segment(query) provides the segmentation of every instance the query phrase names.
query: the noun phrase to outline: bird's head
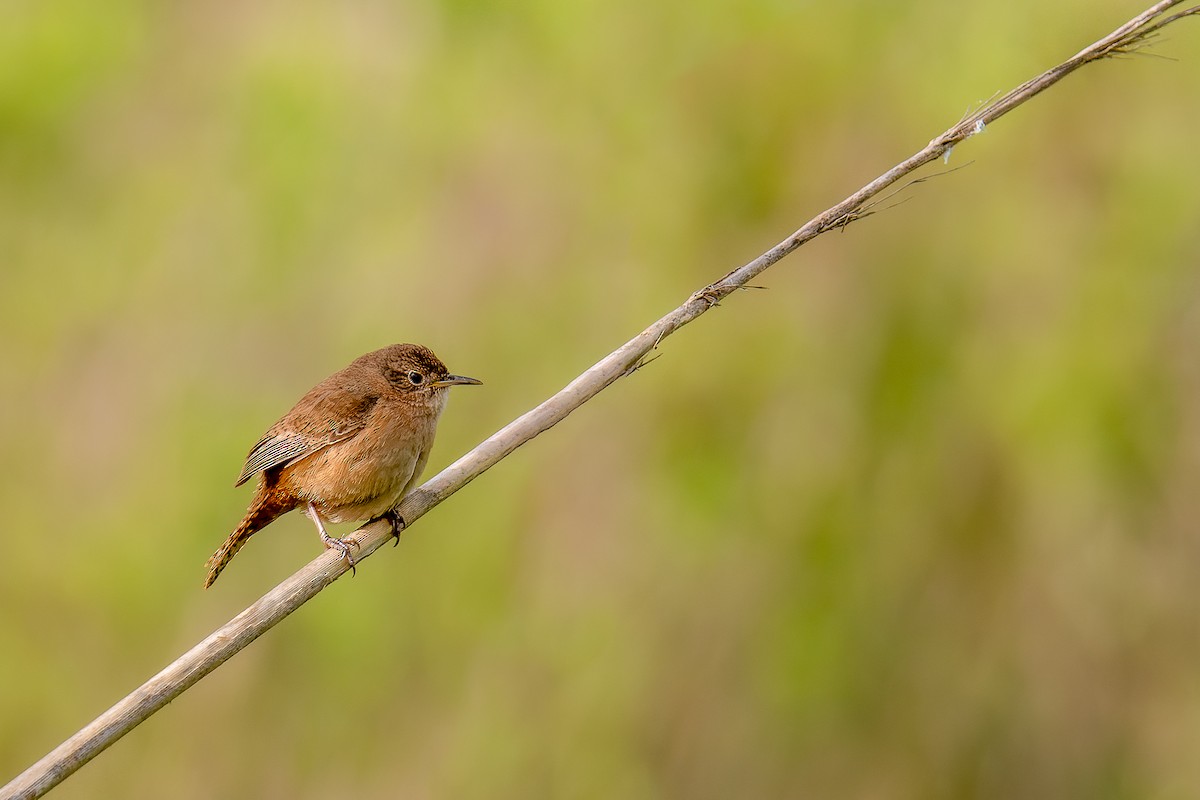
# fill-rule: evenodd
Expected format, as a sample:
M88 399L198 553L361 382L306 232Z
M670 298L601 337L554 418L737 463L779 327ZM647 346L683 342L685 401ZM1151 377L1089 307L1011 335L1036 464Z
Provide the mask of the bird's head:
M396 344L369 355L377 356L382 375L393 389L401 393L415 397L427 396L434 397L443 395L448 387L456 385L481 385L481 380L450 373L442 361L428 348L414 344Z

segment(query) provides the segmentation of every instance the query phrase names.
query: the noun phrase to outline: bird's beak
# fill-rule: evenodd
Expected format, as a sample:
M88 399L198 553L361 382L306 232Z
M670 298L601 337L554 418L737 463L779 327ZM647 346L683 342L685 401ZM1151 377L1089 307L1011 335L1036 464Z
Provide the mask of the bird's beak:
M431 385L435 387L442 387L458 385L482 385L482 381L470 377L455 375L448 375L442 379L433 382Z

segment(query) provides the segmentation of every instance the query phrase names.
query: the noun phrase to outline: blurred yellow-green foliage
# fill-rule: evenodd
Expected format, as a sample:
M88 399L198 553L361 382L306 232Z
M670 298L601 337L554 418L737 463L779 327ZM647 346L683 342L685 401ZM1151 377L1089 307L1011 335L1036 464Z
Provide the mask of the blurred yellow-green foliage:
M1144 56L1089 67L957 149L950 165L971 167L907 191L910 201L812 244L665 344L662 357L487 473L371 560L69 779L54 797L191 798L1195 798L1200 790L1200 157L1200 25L1184 21ZM311 385L362 352L396 341L420 341L487 386L454 393L429 475L703 286L924 144L976 104L1066 57L1140 10L1137 2L671 2L187 2L15 0L0 8L0 432L4 566L0 580L0 782L17 773L320 551L309 522L293 514L258 535L210 592L200 590L204 562L239 518L250 492L231 487L250 444Z

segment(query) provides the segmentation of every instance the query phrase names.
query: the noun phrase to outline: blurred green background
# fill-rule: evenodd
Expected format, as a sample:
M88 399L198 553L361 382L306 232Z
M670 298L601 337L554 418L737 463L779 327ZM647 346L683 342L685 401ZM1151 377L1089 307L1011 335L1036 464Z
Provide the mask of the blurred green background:
M1185 21L1144 56L1089 67L957 149L950 165L971 167L907 191L908 202L810 245L664 345L664 356L477 480L386 549L58 787L59 798L728 798L1193 798L1200 795L1200 157L1200 24ZM0 495L6 547L0 589L0 782L16 774L320 551L309 522L292 514L255 538L211 591L201 591L204 562L239 519L251 492L231 486L251 443L311 385L363 352L397 341L420 341L486 387L454 392L429 476L726 270L747 260L922 145L978 103L1068 56L1141 10L1136 2L1069 0L1057 3L535 2L279 3L14 0L0 9Z

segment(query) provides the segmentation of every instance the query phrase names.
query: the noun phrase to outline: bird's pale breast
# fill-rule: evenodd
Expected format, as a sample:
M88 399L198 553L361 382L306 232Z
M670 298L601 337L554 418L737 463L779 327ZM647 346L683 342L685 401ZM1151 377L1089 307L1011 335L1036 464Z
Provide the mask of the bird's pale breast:
M372 411L371 420L358 435L323 449L286 468L280 476L280 482L289 484L300 498L315 503L324 518L332 522L360 521L377 517L393 508L419 475L433 442L437 419L444 404L445 392L432 403L420 406L393 400L381 400Z

